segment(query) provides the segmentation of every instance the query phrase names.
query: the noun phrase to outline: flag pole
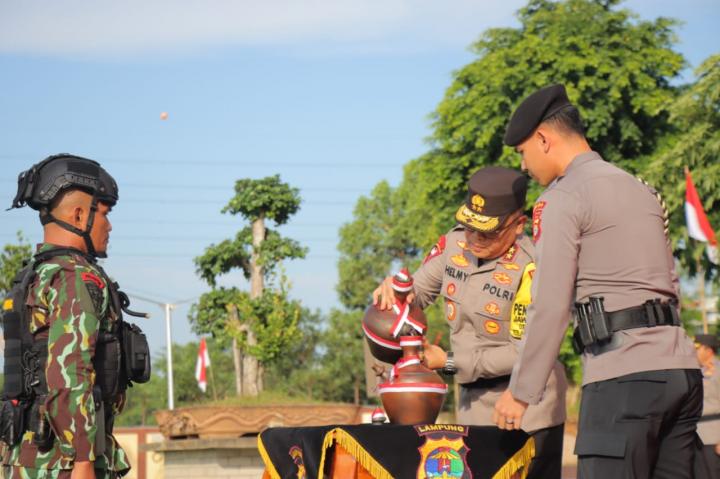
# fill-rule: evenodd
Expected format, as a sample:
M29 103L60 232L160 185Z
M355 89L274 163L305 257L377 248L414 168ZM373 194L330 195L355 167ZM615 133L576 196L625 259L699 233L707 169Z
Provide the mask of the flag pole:
M215 384L213 371L213 367L211 365L210 367L206 368L210 370L210 381L212 390L213 398L214 401L217 402L217 394ZM208 358L209 356L209 349L208 351Z

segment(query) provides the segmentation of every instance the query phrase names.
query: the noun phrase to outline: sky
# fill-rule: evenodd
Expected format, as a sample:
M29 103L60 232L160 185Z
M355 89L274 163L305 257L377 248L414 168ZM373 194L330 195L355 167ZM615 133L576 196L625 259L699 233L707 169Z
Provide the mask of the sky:
M233 194L234 180L280 174L282 180L299 189L303 199L300 212L279 231L309 247L309 257L283 265L292 284L292 296L323 312L339 305L336 293L338 228L352 219L353 205L382 179L397 186L404 163L427 151L431 124L429 117L451 82L452 73L475 58L467 48L486 28L519 26L514 13L526 2L517 0L281 0L260 2L223 0L127 0L6 1L0 2L0 189L0 244L13 242L18 229L34 244L43 237L36 213L29 209L3 211L15 195L17 174L52 153L69 152L100 161L120 184L120 201L111 214L113 229L105 268L130 295L176 304L172 321L173 342L197 340L187 319L189 305L209 288L196 275L192 259L244 226L242 219L219 213ZM682 80L691 81L693 68L719 48L720 2L713 0L631 0L622 4L646 19L667 16L680 19L677 48L689 61ZM138 320L154 348L165 347L165 333L162 307L135 299L132 308L151 312L151 318ZM248 288L240 272L223 276L219 284Z

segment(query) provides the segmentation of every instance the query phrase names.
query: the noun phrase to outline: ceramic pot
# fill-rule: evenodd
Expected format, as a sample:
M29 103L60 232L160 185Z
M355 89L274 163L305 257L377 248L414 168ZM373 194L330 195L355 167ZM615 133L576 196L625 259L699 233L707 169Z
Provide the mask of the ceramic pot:
M422 336L410 336L400 338L400 345L402 349L402 356L396 363L391 373L389 381L377 386L385 410L391 423L404 425L431 424L435 422L442 406L447 392L447 385L437 373L424 366L420 361L419 355L422 345Z
M373 356L380 361L392 364L399 360L403 354L399 339L402 335L415 334L423 335L427 325L427 319L422 310L414 304L406 305L406 294L396 293L397 305L391 310L381 310L372 305L368 306L362 321L363 330L370 350ZM404 309L407 305L407 315Z

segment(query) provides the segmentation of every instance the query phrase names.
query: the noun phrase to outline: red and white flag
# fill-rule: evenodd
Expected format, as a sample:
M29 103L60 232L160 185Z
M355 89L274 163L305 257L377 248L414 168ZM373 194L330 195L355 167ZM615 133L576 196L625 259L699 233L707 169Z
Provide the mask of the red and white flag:
M707 255L709 260L715 264L719 262L717 246L717 239L705 213L698 194L691 177L690 171L686 168L686 189L685 212L688 234L691 238L707 243Z
M202 392L206 392L207 385L206 372L207 369L210 365L210 359L206 343L205 338L201 338L197 358L195 376L198 383L198 386Z

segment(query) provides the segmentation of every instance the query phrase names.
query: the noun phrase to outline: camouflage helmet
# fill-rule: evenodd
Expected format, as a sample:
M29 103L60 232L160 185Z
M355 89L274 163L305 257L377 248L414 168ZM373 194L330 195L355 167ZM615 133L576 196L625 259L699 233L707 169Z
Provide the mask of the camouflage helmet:
M69 189L81 189L93 195L96 200L114 207L119 197L117 183L109 173L93 160L65 153L50 156L22 173L18 177L18 190L12 204L11 208L19 208L27 204L33 209L38 210L49 207L55 198L62 192Z

